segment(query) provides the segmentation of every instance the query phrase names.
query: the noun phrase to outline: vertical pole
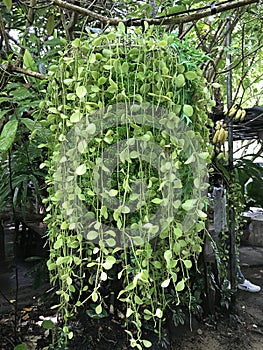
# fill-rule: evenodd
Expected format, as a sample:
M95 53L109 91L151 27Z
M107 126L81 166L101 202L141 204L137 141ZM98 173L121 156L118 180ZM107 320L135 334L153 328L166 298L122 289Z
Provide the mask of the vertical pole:
M230 280L232 288L235 288L236 284L236 244L235 221L235 214L233 204L230 197L228 200L229 222L229 252ZM226 41L226 46L227 50L226 55L226 66L227 74L226 78L227 88L227 107L229 111L233 101L232 92L232 77L231 60L231 56L228 49L231 45L231 20L232 19L228 18L226 29L227 30ZM228 151L229 157L228 166L230 174L233 172L234 165L233 164L233 118L230 118L228 125Z
M2 224L2 220L0 220L0 261L3 261L5 258L5 235L4 228Z

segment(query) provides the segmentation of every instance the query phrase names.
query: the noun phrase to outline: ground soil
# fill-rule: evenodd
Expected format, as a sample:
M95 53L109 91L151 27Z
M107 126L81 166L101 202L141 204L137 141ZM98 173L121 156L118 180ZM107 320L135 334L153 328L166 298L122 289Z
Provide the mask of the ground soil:
M216 314L197 321L193 319L192 330L187 326L174 329L160 343L151 333L147 334L154 344L152 349L209 350L230 350L240 349L263 350L263 304L262 291L258 293L252 293L237 291L236 300L231 312L224 314ZM46 286L32 294L32 288L24 287L19 290L20 304L15 314L15 305L8 305L7 301L1 296L1 305L7 303L0 316L0 350L13 350L17 337L17 342L24 342L29 350L46 349L51 340L50 331L43 329L40 325L43 318L55 320L55 314L48 309L40 298ZM117 317L112 317L99 320L79 319L71 323L76 336L69 346L69 350L87 350L91 349L102 350L108 350L112 348L119 350L130 349L125 331ZM258 267L244 269L246 276L258 284L263 285L263 268ZM16 322L17 328L13 327Z
M263 290L258 293L250 293L239 290L229 312L222 313L218 312L212 315L206 316L198 320L192 318L192 330L187 321L185 326L168 328L160 342L153 332L149 332L144 336L153 342L152 350L160 350L164 349L175 350L230 350L240 349L263 350ZM0 271L0 350L13 350L15 344L24 343L27 350L47 350L52 341L52 332L44 329L41 324L44 318L57 322L55 310L50 310L48 301L52 300L52 290L47 293L49 285L44 281L38 289L34 289L28 276L19 280L24 272L25 266L21 265L21 271L14 272L12 266L7 267L12 273L6 277L7 271ZM120 350L131 349L129 343L122 320L123 315L119 314L99 320L95 320L83 315L72 321L71 326L75 336L68 346L67 350L107 350L111 349ZM257 266L243 266L243 272L247 278L259 285L263 286L263 265L258 264ZM18 290L13 288L16 283L20 284ZM57 345L53 349L66 349ZM7 288L10 283L10 289Z

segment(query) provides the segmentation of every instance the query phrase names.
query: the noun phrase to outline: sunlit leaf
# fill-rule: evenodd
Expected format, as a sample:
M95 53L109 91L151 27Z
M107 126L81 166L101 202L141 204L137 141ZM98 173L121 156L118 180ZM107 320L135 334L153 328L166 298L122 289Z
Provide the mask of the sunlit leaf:
M4 126L0 136L0 152L5 152L10 148L13 143L14 142L17 131L18 123L16 120L9 120Z
M80 176L85 174L87 170L86 165L87 164L82 164L80 165L79 165L75 171L76 174Z
M37 70L35 62L31 54L27 48L24 53L23 60L23 64L25 68L30 69L34 71L36 71Z
M9 13L12 7L12 0L3 0L3 2L5 5L8 11ZM15 349L15 350L19 350L18 349ZM19 349L20 350L21 350L23 349Z
M53 32L55 27L55 19L53 14L52 14L50 15L49 15L46 25L47 34L50 36L50 34L51 36Z

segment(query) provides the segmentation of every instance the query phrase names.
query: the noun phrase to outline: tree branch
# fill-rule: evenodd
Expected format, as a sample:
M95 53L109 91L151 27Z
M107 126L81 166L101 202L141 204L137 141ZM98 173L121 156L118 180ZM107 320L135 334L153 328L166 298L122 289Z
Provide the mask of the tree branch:
M8 70L8 72L15 72L24 74L28 76L29 76L42 80L46 80L47 78L46 76L38 72L32 71L15 65L9 64L8 67L5 68L4 65L0 66L0 68L4 70L4 71Z
M53 4L54 4L62 8L77 12L86 16L92 17L92 18L104 23L109 23L113 25L117 25L120 22L124 22L124 21L117 18L109 18L94 12L88 9L66 2L68 1L57 0L53 0Z
M5 44L5 48L7 55L10 53L10 49L8 37L6 32L5 29L1 13L0 14L0 35L1 33Z
M88 16L101 22L106 23L112 25L118 25L118 23L122 22L130 26L141 26L142 24L142 19L129 19L128 21L122 19L116 18L112 18L104 16L87 9L67 2L62 0L53 0L53 4L66 9L77 12L83 15ZM174 16L168 16L153 18L147 18L143 19L150 24L157 25L180 24L186 23L199 20L199 19L207 17L211 15L211 10L205 10L201 11L188 15L178 16L175 12ZM249 5L255 3L257 3L261 0L238 0L232 2L221 4L216 7L216 13L219 13Z

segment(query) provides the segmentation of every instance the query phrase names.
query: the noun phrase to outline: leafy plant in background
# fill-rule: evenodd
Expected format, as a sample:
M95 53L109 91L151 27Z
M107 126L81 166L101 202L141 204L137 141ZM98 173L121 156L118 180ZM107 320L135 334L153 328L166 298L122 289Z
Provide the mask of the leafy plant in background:
M10 110L9 87L16 95L12 102L16 102L16 109L20 106L27 111L29 106L37 106L37 101L43 97L39 91L43 90L43 85L38 83L36 79L29 76L33 73L41 73L40 78L46 78L42 75L49 70L50 62L55 63L52 68L55 72L60 50L64 50L65 38L70 40L79 36L82 31L100 32L106 25L91 16L87 17L81 14L60 7L54 2L44 6L35 1L29 2L36 4L32 6L27 2L16 2L8 0L0 3L3 19L4 29L8 34L9 40L9 51L5 41L1 39L1 68L0 87L7 90L1 96L0 122L2 127L7 124L1 135L5 145L5 149L1 156L1 167L3 167L3 183L7 184L8 164L8 159L12 159L12 152L16 153L17 161L21 158L24 163L24 158L17 153L24 151L24 142L28 146L29 142L22 141L23 145L17 144L17 140L21 141L20 134L24 133L25 122L20 122L21 118L28 118L34 121L33 125L39 126L39 130L29 129L33 134L32 139L35 147L38 143L46 145L46 140L38 137L43 133L48 133L47 124L55 134L59 122L52 127L52 117L42 123L35 122L40 116L35 114L14 116L13 110ZM241 7L236 11L229 11L195 21L168 26L165 30L177 32L181 40L187 40L184 49L201 66L204 74L209 82L217 81L221 83L222 101L226 101L225 80L225 58L224 53L227 49L231 52L233 61L233 83L236 93L237 101L245 101L248 107L255 102L260 104L262 95L260 86L256 83L262 80L261 60L262 54L262 7L258 2L254 5ZM173 18L177 19L177 12L205 6L210 8L211 2L203 1L177 1L175 7L173 1L152 1L150 7L147 1L138 2L127 0L113 5L111 1L105 1L104 9L95 6L94 14L102 14L109 17L118 17L122 19L153 17L157 15L176 14ZM17 188L16 195L11 191L3 197L2 207L6 208L7 204L6 200L18 204L25 201L28 189L24 184L30 179L29 171L18 167L17 162L13 162L12 167L15 171ZM90 255L94 247L82 242L78 242L73 238L68 238L74 257L74 268L78 269L75 265L80 266L80 246ZM226 19L232 17L233 43L230 48L225 49ZM79 98L76 93L77 82L73 81L70 88L60 76L58 85L70 89L77 102ZM104 266L120 267L122 257L109 257ZM43 148L35 150L40 158L34 158L35 165L42 160ZM57 262L71 263L67 249L65 247L65 259ZM195 44L202 49L203 54L195 53L191 49ZM81 176L83 180L82 191L88 182L88 173ZM106 149L106 141L115 136L104 134L103 145ZM60 94L55 81L52 94ZM89 8L90 4L86 2L81 2L82 8ZM89 266L90 276L97 265ZM10 28L15 29L18 39L11 33ZM86 284L87 290L91 293L91 282ZM21 96L27 96L27 101L19 101ZM59 232L59 225L54 224L54 231ZM64 127L67 132L70 128L68 121ZM10 71L7 67L18 68L18 71ZM160 264L156 263L154 268L161 270ZM206 55L211 56L211 60L203 60ZM181 44L177 43L178 47L182 54ZM188 119L196 119L196 113ZM2 27L0 39L4 38ZM69 78L77 76L70 72ZM12 85L6 85L6 81L16 84ZM21 72L21 68L26 68L27 72ZM190 100L189 105L194 106L194 102ZM42 183L40 171L38 179ZM147 133L151 130L139 130ZM52 176L49 180L52 188ZM50 189L50 198L54 194ZM50 261L56 261L53 255ZM101 85L108 88L107 83ZM41 173L46 174L43 167ZM84 55L90 52L88 48ZM161 264L166 262L161 258ZM81 276L81 270L76 274ZM55 113L54 119L59 118ZM66 286L67 291L72 287ZM184 58L188 61L188 54ZM11 133L7 132L10 126ZM60 216L59 209L56 215ZM174 99L173 95L167 97ZM201 117L200 124L203 129ZM60 61L60 67L64 67ZM93 91L95 95L100 93ZM186 187L186 193L190 189Z
M263 202L261 194L261 190L263 190L263 180L262 182L263 174L263 168L261 164L257 163L252 160L243 158L236 161L235 169L235 173L239 183L241 187L241 192L243 196L243 201L247 210L251 207L258 207L263 208Z
M41 206L41 194L43 195L45 172L39 169L39 165L43 159L42 153L38 146L41 139L45 139L46 131L42 130L37 137L36 133L40 131L40 127L32 115L40 97L37 93L33 94L21 83L9 83L5 93L0 94L0 100L2 119L1 119L3 127L0 136L1 167L0 204L1 211L17 211L21 212L31 211L35 205L37 200Z
M160 331L168 301L167 294L173 289L176 305L185 304L192 310L192 294L189 273L196 266L198 257L202 249L205 213L201 212L205 202L191 197L193 187L201 186L193 179L190 163L198 162L198 154L185 160L179 140L174 140L164 133L144 125L123 125L103 131L88 144L73 142L68 154L77 147L83 163L76 165L75 172L78 178L78 191L64 183L59 191L55 185L61 181L65 158L59 151L66 140L68 132L79 125L84 115L89 115L89 122L83 132L92 135L94 131L93 116L94 111L120 102L124 105L148 102L164 107L169 112L167 122L174 128L179 117L191 126L192 137L197 138L203 150L200 156L209 161L208 143L209 131L206 126L208 119L206 111L211 100L200 70L194 62L193 57L201 58L195 50L177 40L175 36L165 35L158 39L151 28L142 34L141 29L125 33L124 25L120 25L117 31L99 35L92 35L86 40L76 39L61 55L58 64L50 67L46 101L40 104L41 112L49 111L42 125L50 128L53 134L48 144L49 157L43 165L48 167L49 174L47 178L49 196L46 202L48 213L46 219L49 229L50 256L48 264L52 282L58 284L58 294L60 298L60 310L65 322L86 302L95 304L95 312L98 316L110 307L104 295L103 286L110 282L110 288L119 281L119 287L114 296L126 307L127 323L133 327L127 330L132 347L150 347L151 343L143 338L142 330L144 322L152 322ZM140 241L139 245L116 247L116 238L114 231L110 236L101 238L98 244L91 242L99 236L92 228L84 228L84 235L78 233L79 216L75 211L76 200L82 201L89 209L89 214L102 223L111 223L114 227L123 228L142 222L162 202L162 180L149 164L139 161L131 162L121 161L112 177L112 196L124 200L134 179L147 180L151 200L145 202L140 212L131 214L127 211L112 212L97 200L91 182L91 177L96 161L111 144L133 137L151 139L162 147L172 149L175 155L174 162L178 166L181 178L177 185L184 188L182 198L177 202L178 210L176 218L170 217L170 226L152 241ZM181 223L187 211L196 207L199 218L187 232L182 231ZM63 208L72 213L69 218L65 218ZM61 203L64 191L68 199ZM68 338L74 334L69 331Z

